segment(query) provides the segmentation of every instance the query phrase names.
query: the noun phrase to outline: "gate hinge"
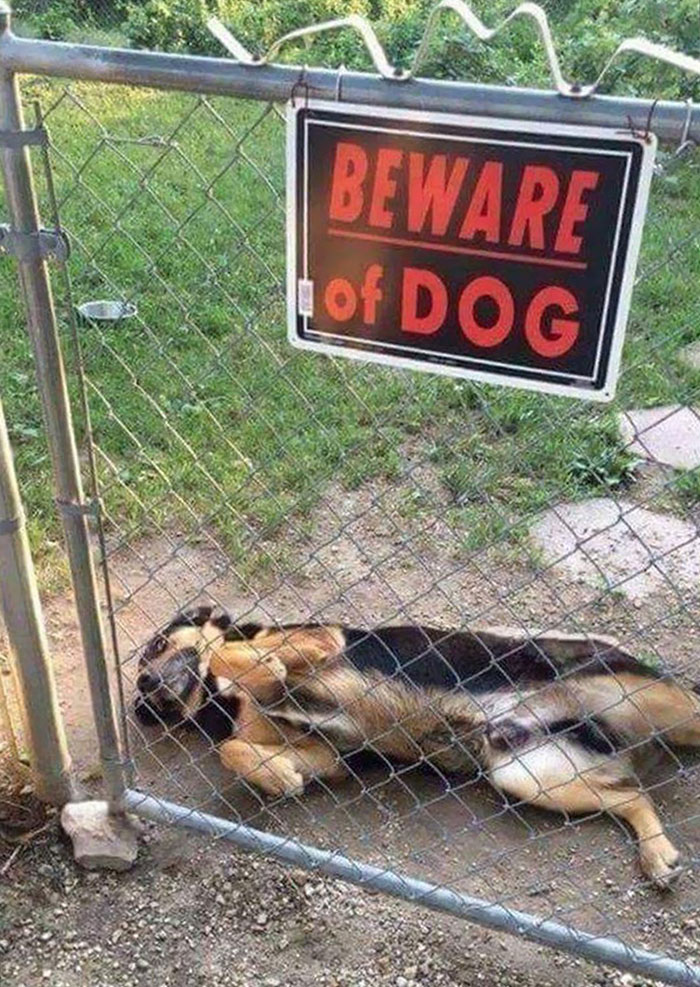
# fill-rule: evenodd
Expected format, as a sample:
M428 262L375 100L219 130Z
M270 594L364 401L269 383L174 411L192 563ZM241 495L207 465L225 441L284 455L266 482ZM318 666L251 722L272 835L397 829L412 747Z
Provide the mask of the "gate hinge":
M0 224L0 253L11 256L20 261L24 261L39 258L46 260L52 260L61 262L67 260L70 250L68 237L64 231L47 230L43 229L32 233L28 233L15 230L8 224Z

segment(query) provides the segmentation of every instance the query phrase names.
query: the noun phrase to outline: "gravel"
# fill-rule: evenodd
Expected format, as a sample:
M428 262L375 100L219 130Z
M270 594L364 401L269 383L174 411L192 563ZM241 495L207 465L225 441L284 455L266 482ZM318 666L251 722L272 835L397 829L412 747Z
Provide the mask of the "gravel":
M181 832L154 829L135 869L127 874L85 873L73 865L68 848L55 832L27 847L0 885L0 982L22 987L51 983L53 987L189 987L214 983L219 987L410 987L450 987L474 983L504 987L548 987L591 984L630 987L650 983L629 974L604 969L528 944L302 871L290 869ZM649 922L650 940L661 924L671 934L675 952L691 960L699 954L698 917L660 908Z

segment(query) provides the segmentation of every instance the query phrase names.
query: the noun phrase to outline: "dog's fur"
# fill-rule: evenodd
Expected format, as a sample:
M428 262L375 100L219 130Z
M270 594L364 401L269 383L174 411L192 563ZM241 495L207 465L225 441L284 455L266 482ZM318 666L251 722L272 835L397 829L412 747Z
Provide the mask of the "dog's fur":
M700 746L700 697L643 665L609 638L535 636L516 640L484 630L451 632L420 626L385 627L373 631L327 626L288 626L274 631L254 624L234 625L229 616L204 607L177 617L149 643L142 655L135 711L143 723L194 726L219 744L222 764L270 795L297 795L311 778L342 778L346 772L343 757L365 749L400 762L428 763L446 772L479 773L512 798L569 814L609 812L628 822L638 837L642 870L655 883L665 886L677 872L678 853L664 833L651 799L639 789L632 753L658 736L668 744Z

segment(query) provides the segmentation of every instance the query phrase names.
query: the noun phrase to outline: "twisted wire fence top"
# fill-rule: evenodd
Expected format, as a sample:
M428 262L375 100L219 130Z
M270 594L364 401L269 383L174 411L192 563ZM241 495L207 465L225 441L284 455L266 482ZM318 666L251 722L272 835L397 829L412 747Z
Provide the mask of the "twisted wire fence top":
M472 39L485 44L496 41L519 43L518 27L532 28L530 49L542 53L548 79L559 94L577 100L594 94L624 56L639 56L694 76L700 75L700 60L664 41L669 19L651 21L662 41L636 35L619 37L636 25L632 10L618 12L623 26L606 46L614 49L604 57L596 52L585 72L590 77L568 79L562 67L562 41L557 45L553 25L566 12L555 6L548 8L528 0L508 10L507 3L484 20L466 0L425 0L411 17L410 28L403 26L397 38L405 66L397 65L388 54L387 24L407 14L402 8L383 10L384 0L375 5L353 0L347 14L337 0L322 0L317 9L318 22L297 24L307 16L304 11L281 18L282 25L294 23L293 29L276 33L273 27L280 19L275 0L269 21L250 12L257 6L245 0L241 4L250 8L245 12L223 0L144 4L144 10L126 0L122 2L69 0L55 12L42 0L18 0L16 6L22 34L25 21L31 33L38 31L51 39L90 40L113 45L129 41L140 47L215 52L214 38L238 61L249 66L265 66L288 49L301 53L313 39L352 33L380 77L398 82L409 82L425 68L437 41L443 64L433 58L431 68L446 69L450 78L459 78L448 63L452 55ZM265 28L261 50L251 51L258 39L244 43L238 34L251 35L250 22ZM457 19L466 37L441 32L447 14ZM604 37L607 24L603 11L594 28ZM480 55L473 54L474 70L479 74L485 64ZM580 27L586 30L585 44L591 42L585 18ZM323 20L324 13L343 14ZM226 24L227 17L235 21L235 27Z
M585 98L595 93L613 63L626 53L640 54L700 76L700 60L639 37L623 39L605 63L593 83L568 82L564 76L546 12L543 7L533 2L520 3L512 12L493 28L488 28L465 0L440 0L430 11L413 62L409 68L401 69L391 64L381 43L370 22L365 18L357 14L295 29L279 38L260 56L253 56L216 16L206 22L209 30L237 60L249 65L262 65L270 63L288 43L320 34L350 28L359 34L376 70L383 78L404 81L417 77L426 60L428 50L437 32L438 25L443 11L449 11L457 15L469 31L480 41L489 42L500 34L513 22L520 19L529 20L535 27L544 49L552 81L558 93L571 98Z

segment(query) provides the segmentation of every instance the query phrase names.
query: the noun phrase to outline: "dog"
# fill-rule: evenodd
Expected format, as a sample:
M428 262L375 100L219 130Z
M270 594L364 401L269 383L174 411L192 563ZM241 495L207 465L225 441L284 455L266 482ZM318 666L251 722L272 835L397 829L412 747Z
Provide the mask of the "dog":
M372 630L320 625L288 625L275 630L251 623L236 625L229 615L205 606L179 615L148 643L140 658L135 711L141 723L195 727L218 744L222 765L274 797L299 795L312 778L340 780L347 775L346 758L354 752L369 751L396 762L430 764L443 772L483 776L510 799L573 815L606 812L628 822L638 838L641 870L657 886L666 887L679 871L679 854L666 835L651 799L640 788L635 769L636 753L657 737L672 745L700 746L700 696L643 664L609 637L506 634L487 629L448 631L426 626L388 626Z

